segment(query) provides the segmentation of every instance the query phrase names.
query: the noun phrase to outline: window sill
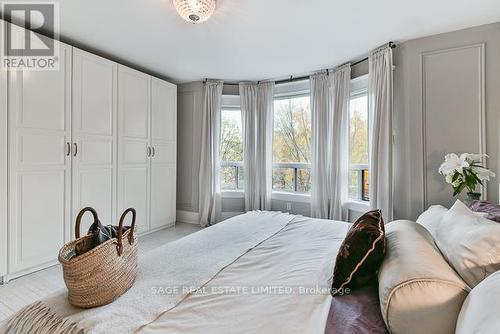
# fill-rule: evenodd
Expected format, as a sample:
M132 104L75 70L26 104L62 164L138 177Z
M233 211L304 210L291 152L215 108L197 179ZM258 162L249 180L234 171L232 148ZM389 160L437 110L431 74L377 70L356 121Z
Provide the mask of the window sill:
M369 210L370 208L370 203L366 201L352 200L348 200L350 201L345 202L343 206L347 209L359 212L365 212Z
M311 198L310 194L293 193L272 191L272 199L285 201L296 202L310 203L311 202Z
M242 190L223 190L225 191L221 191L221 197L224 198L244 198L244 191Z

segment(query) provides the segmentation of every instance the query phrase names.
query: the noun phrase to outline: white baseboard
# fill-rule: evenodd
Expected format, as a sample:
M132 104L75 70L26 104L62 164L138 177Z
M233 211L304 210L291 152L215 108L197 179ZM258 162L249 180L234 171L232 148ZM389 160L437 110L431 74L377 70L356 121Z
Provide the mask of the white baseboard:
M187 223L192 224L198 225L199 223L199 214L196 212L185 211L181 210L177 210L176 213L177 217L176 218L177 222Z

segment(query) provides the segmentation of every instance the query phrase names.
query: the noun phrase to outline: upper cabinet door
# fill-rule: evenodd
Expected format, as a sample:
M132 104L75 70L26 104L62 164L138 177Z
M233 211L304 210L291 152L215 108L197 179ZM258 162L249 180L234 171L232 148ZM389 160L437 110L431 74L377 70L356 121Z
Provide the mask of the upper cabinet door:
M138 232L146 232L149 228L149 215L150 207L149 203L150 189L149 146L150 134L151 76L123 66L119 66L118 79L118 203L118 216L129 207L135 208L137 215L137 226Z
M152 80L152 143L153 151L151 161L151 172L152 176L151 185L151 229L174 224L176 216L176 154L177 122L177 87L170 83L154 78Z
M89 206L97 210L100 220L104 224L118 224L115 220L116 199L117 117L117 64L101 57L79 50L75 48L73 58L73 143L72 147L73 163L73 223L80 209ZM81 228L83 234L92 222L91 217L86 216Z
M9 159L9 272L13 273L56 260L59 250L69 235L71 158L68 154L68 143L71 139L70 130L72 47L60 43L59 69L52 71L13 71L9 73Z

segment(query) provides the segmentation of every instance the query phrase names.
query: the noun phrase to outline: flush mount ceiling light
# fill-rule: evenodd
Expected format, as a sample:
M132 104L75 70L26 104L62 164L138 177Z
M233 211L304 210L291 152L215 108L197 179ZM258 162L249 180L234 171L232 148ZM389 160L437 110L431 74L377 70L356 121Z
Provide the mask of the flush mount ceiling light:
M174 5L177 11L181 17L187 21L195 24L203 22L209 19L213 13L215 9L216 5L216 0L173 0Z

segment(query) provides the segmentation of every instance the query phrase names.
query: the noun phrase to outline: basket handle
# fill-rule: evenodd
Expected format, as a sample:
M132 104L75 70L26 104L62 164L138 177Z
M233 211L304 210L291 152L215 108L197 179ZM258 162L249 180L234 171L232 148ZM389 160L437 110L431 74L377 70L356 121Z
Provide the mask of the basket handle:
M76 239L80 238L80 230L81 220L84 214L88 211L93 215L94 221L93 225L98 223L98 217L97 213L94 209L90 207L85 207L87 208L82 209L77 216L76 220L75 229L75 237Z
M118 255L121 256L123 252L122 236L123 232L123 223L124 219L129 212L133 213L132 214L132 221L130 231L128 238L129 244L132 245L134 238L133 240L133 235L135 226L136 216L136 210L133 208L128 208L128 209L124 211L120 218L119 222L117 238L117 246Z

